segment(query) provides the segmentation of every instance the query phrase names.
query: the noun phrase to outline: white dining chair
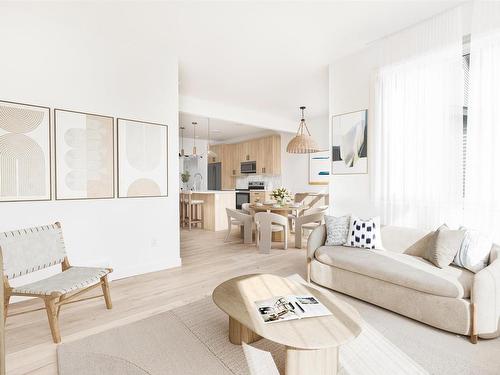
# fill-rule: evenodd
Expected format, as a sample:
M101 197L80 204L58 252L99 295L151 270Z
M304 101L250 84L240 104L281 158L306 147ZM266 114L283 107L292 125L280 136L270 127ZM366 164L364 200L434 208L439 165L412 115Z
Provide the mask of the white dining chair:
M283 231L284 233L284 249L287 249L288 245L288 218L278 214L265 212L260 212L255 214L256 232L257 230L256 238L257 246L261 253L269 253L271 248L272 240L272 233Z
M234 209L226 208L227 220L228 228L226 236L224 241L227 242L231 234L232 226L238 226L243 233L243 243L249 244L253 242L253 219L252 215L244 213L240 211Z
M301 250L302 246L302 237L305 231L311 231L322 224L324 217L325 213L329 206L319 206L321 207L314 208L307 210L306 214L298 217L294 219L295 229L295 247Z
M244 203L243 202L241 211L246 214L250 214L250 216L253 212L253 210L251 208L251 203Z

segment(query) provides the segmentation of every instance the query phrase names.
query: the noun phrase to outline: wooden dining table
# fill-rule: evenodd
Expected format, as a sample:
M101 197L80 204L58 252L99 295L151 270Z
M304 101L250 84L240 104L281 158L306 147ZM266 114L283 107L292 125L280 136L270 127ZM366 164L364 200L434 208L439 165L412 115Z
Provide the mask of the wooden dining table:
M265 204L252 204L248 207L255 212L270 212L275 213L288 218L288 214L294 211L298 211L298 212L306 210L310 207L306 205L293 205L289 204L280 206L273 204ZM272 232L272 241L277 242L284 242L284 235L282 231L278 232ZM290 228L287 229L290 231Z

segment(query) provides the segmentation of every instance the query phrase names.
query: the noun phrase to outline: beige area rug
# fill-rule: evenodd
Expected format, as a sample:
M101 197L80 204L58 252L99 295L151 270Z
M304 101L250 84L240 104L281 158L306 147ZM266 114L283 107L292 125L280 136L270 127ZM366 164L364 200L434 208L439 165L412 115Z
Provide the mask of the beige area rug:
M59 375L135 375L152 374L156 375L209 374L232 374L245 375L249 373L242 347L231 344L228 340L228 317L215 306L209 297L165 313L76 341L60 345L58 349ZM359 337L342 347L340 352L341 375L385 375L428 374L425 370L395 346L367 323ZM257 348L271 352L280 372L284 374L284 347L267 340L263 339L251 344Z

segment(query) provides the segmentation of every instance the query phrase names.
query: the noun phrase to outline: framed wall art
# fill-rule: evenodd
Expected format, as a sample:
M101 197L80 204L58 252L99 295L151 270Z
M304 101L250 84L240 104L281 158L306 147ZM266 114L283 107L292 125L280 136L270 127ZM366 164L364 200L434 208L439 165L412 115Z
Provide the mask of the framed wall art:
M117 123L118 155L118 198L139 197L161 197L168 196L168 126L160 124L118 118Z
M50 152L51 148L50 141L50 108L40 106L4 101L0 101L0 201L18 201L51 200L51 159Z
M106 116L67 110L54 109L56 184L56 200L77 199L91 199L114 198L114 118Z
M326 150L318 152L309 154L309 185L328 185L329 181L330 173L330 154L329 150Z
M363 174L368 172L367 147L368 142L367 119L367 110L361 110L344 114L333 116L331 125L332 143L332 153L331 157L332 165L332 175L353 174Z

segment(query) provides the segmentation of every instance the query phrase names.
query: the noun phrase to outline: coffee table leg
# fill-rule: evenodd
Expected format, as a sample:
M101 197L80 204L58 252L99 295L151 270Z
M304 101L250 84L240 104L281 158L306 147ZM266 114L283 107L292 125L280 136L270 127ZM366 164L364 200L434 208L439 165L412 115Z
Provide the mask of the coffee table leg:
M229 317L229 341L234 344L239 345L243 342L247 343L251 343L256 341L262 338L254 332L243 325L233 318Z
M315 350L309 350L286 347L286 356L285 375L302 375L306 374L329 375L333 375L337 374L338 366L338 347Z

